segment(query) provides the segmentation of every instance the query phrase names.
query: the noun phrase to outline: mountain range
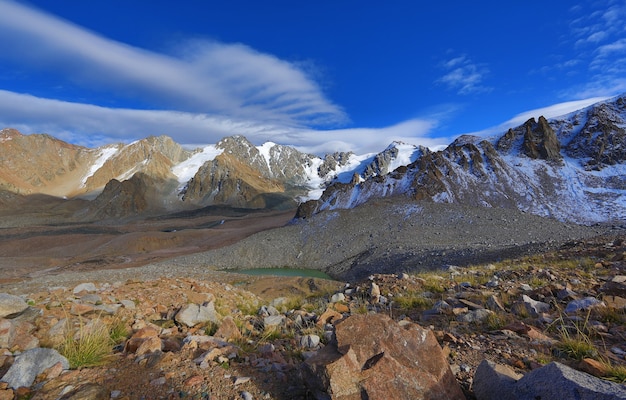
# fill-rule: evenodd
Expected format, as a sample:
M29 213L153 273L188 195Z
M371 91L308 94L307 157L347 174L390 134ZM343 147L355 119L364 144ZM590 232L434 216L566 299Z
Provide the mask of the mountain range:
M166 136L150 137L128 144L117 144L88 148L67 143L46 134L23 134L13 129L0 130L0 207L17 209L34 198L50 207L62 208L70 220L85 221L170 213L216 205L262 209L297 209L296 218L305 219L325 210L353 208L373 199L391 196L402 196L442 203L460 203L471 206L514 209L563 221L584 224L608 223L622 224L626 216L626 94L561 117L532 119L495 137L461 136L442 151L432 151L424 147L395 142L377 154L358 155L348 152L328 154L324 157L303 153L292 147L269 142L257 147L241 135L225 137L216 144L193 150L186 149Z

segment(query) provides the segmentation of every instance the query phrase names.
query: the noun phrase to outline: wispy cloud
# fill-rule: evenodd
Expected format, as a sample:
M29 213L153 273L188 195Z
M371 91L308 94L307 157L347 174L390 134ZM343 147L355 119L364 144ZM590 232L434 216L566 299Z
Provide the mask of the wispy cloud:
M491 88L483 84L483 80L489 71L485 65L475 63L466 56L462 55L451 59L442 64L443 68L447 72L435 82L444 84L449 90L454 90L459 94L464 95L491 91Z
M108 39L50 15L9 0L2 0L0 4L0 36L12 39L0 41L0 52L6 57L43 68L51 69L82 86L94 89L114 90L118 96L138 97L159 107L182 109L193 112L220 114L244 118L251 118L297 126L333 124L345 122L347 117L341 108L325 97L318 84L294 64L257 51L243 44L226 44L213 41L194 41L181 44L176 55L157 53L134 47Z
M610 96L626 90L626 30L623 22L626 18L626 4L622 1L604 0L591 3L584 6L573 7L569 10L573 18L570 24L570 34L565 43L573 43L572 50L576 52L578 63L565 66L567 67L584 68L590 76L586 83L580 86L567 90L564 96L569 97L576 95L585 97L590 96Z
M593 97L584 99L559 103L544 107L523 112L516 115L510 119L496 126L475 132L467 133L468 135L472 135L485 137L493 135L499 135L504 134L507 130L521 125L532 118L536 118L543 116L548 119L563 116L591 105L608 99L608 97Z
M434 150L442 148L450 143L451 137L430 137L439 122L434 120L422 119L411 119L388 127L378 128L358 128L308 132L304 135L298 131L297 136L289 138L298 141L298 148L303 151L315 154L320 154L338 151L352 151L359 154L379 152L385 149L392 141L396 141L425 146Z

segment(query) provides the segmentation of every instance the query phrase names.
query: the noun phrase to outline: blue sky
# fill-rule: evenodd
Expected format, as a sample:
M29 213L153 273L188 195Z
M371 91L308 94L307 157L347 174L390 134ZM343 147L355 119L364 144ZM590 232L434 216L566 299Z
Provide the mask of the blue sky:
M445 145L462 133L486 135L502 132L533 116L557 116L626 91L626 4L622 0L572 1L440 1L436 2L392 1L384 4L372 1L184 1L58 0L0 1L0 127L14 127L25 133L48 133L72 143L93 147L114 142L129 142L151 135L167 134L183 145L213 144L226 135L243 134L256 144L268 141L296 146L303 150L319 154L341 150L363 153L383 150L393 139L433 147Z

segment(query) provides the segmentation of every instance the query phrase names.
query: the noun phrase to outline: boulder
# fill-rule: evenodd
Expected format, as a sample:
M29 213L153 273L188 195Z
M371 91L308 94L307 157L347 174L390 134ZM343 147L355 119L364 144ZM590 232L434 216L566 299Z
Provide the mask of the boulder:
M10 388L16 389L20 387L30 387L33 383L36 377L42 372L60 362L64 370L69 368L69 364L68 360L53 349L45 348L37 348L26 351L18 356L17 356L14 363L0 381L1 382L6 382Z
M392 399L465 399L460 387L450 369L445 356L433 333L413 323L399 324L384 314L352 315L337 323L335 327L336 341L326 346L304 362L306 381L310 388L319 398L348 399L379 398Z
M28 305L21 297L5 293L0 293L0 318L10 318L14 316L18 315L27 309Z

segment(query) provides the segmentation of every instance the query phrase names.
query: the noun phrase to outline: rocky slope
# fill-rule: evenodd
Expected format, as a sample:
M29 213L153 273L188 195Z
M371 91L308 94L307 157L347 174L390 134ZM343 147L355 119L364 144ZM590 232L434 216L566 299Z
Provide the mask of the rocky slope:
M623 398L626 388L624 335L626 295L625 236L618 235L568 243L554 252L463 269L455 268L420 274L377 274L349 284L305 278L256 277L210 272L178 266L159 272L149 268L97 272L83 275L67 274L36 280L29 285L3 285L0 289L0 398L76 399L81 398L185 398L304 399L332 395L336 398L381 398L381 392L393 398L430 398L445 393L444 398L553 398L555 385L564 398L584 393L590 398ZM99 331L116 339L105 347L102 364L84 365L67 351L68 345L99 336Z
M542 117L537 120L532 119L497 138L460 137L443 151L425 153L414 162L386 175L329 186L320 198L301 205L297 215L301 218L306 218L320 211L355 207L374 198L394 196L486 207L514 209L567 221L586 224L601 223L622 223L626 217L626 192L624 149L626 145L626 97L622 96L566 116L549 121Z

